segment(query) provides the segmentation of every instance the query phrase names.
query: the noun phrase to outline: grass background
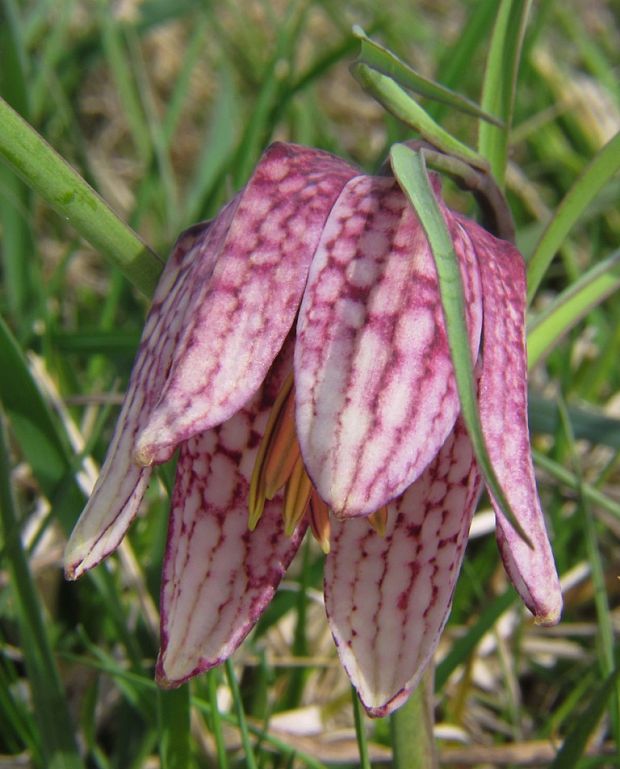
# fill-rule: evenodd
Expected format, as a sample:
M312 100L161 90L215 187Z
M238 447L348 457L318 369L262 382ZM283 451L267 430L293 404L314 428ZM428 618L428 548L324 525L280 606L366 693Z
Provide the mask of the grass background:
M339 667L321 606L322 556L309 542L256 630L235 656L233 665L201 677L176 692L158 692L151 679L158 642L157 605L172 470L164 468L148 493L148 515L137 521L119 553L77 584L64 583L61 570L62 547L105 454L146 311L147 301L6 167L0 163L0 396L8 419L0 457L0 497L3 513L0 571L0 766L176 767L191 766L358 766L349 683ZM422 72L478 101L498 2L371 2L135 1L3 0L0 4L0 94L38 130L163 257L181 229L215 212L244 183L265 146L277 138L323 147L376 172L392 143L411 134L362 92L347 70L358 48L350 28L356 23ZM566 333L574 303L559 328L543 330L544 350L531 373L531 425L540 473L539 483L567 603L563 620L556 629L538 629L519 605L501 570L484 499L436 662L437 716L441 763L447 766L548 766L565 738L569 738L559 766L615 766L619 730L618 660L620 532L620 367L620 307L612 292L617 286L620 178L609 180L570 230L533 300L530 328L538 330L557 297L596 265L604 264L610 298L599 293L580 322ZM542 1L532 5L518 84L506 186L525 258L535 253L546 225L585 167L620 127L620 31L614 2ZM477 122L428 102L428 111L460 139L475 145ZM364 720L375 766L390 765L388 722ZM451 204L473 214L468 197L446 185ZM251 736L238 728L242 703Z

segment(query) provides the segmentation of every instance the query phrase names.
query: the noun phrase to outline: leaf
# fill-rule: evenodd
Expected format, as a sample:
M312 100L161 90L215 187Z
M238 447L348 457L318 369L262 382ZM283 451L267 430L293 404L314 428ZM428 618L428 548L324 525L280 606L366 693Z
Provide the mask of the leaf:
M153 291L164 263L146 245L129 226L125 224L72 167L25 121L2 99L0 99L0 158L51 206L62 217L69 221L84 238L105 257L115 264L136 287L149 297Z
M561 341L563 337L593 309L620 288L620 248L607 259L597 264L572 285L563 292L541 313L528 324L528 366L530 370Z
M387 110L404 123L417 131L421 136L435 147L450 155L453 155L484 171L488 169L488 164L479 154L453 137L431 118L429 114L408 95L406 91L390 78L376 71L365 64L358 62L351 65L351 71L353 75L368 92Z
M567 408L572 429L577 439L587 440L596 445L603 445L620 450L620 419L614 418L606 414L599 408L592 406L583 407L572 405ZM529 394L529 418L532 432L545 433L552 435L557 431L560 418L557 401L548 399L534 393Z
M528 265L528 300L531 302L553 258L571 229L583 214L587 207L598 193L620 168L620 130L594 157L585 168L563 199L541 237Z
M481 155L486 158L499 185L503 187L508 157L509 136L512 124L513 109L518 71L525 26L532 0L502 0L496 19L485 72L482 97L482 106L483 110L497 117L502 123L501 128L484 122L480 124L478 149Z
M557 754L549 769L570 769L578 765L583 754L589 737L593 732L602 716L608 701L613 692L620 675L620 668L616 668L602 683L594 693L585 711L580 714Z
M393 171L407 197L419 217L429 241L436 265L448 340L451 353L462 412L478 463L488 488L512 526L526 543L531 544L529 538L515 517L493 469L484 440L477 403L477 397L465 319L464 296L459 267L450 236L432 190L422 155L401 144L392 146L390 157Z
M48 630L44 622L41 603L30 570L27 557L22 544L19 519L11 482L10 460L4 410L0 408L0 526L4 547L4 555L11 578L16 604L19 629L35 714L41 737L41 748L46 766L52 769L79 769L83 766L75 740L67 699L52 650Z
M355 25L352 33L360 40L361 48L358 61L368 66L393 80L401 86L420 95L449 106L453 109L479 118L500 127L503 125L499 119L485 112L473 101L432 80L421 75L390 51L369 38L359 26Z

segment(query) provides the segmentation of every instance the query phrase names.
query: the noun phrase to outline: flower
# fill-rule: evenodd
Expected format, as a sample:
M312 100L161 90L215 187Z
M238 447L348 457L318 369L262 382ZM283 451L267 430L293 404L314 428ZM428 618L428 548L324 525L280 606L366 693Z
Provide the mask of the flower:
M414 687L433 652L446 619L482 480L461 418L432 255L420 224L393 177L370 177L326 152L276 143L267 150L246 187L212 221L192 227L179 238L158 285L113 441L94 492L72 535L66 554L67 577L76 578L116 548L138 510L153 465L167 460L180 448L161 588L161 648L156 673L161 684L173 686L223 661L237 648L269 603L309 524L326 551L324 603L340 657L369 714L385 715L400 705ZM477 362L480 414L490 458L514 513L533 543L533 549L518 536L497 507L497 540L508 575L539 623L556 623L561 609L561 594L535 485L527 427L523 260L516 250L439 201L459 259L467 305L467 325L472 356Z

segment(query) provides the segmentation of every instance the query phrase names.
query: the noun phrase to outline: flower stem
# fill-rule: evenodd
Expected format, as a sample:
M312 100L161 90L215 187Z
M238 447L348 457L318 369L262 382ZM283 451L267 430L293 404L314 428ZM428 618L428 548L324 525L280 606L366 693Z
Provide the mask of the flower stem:
M432 669L430 666L422 680L407 702L403 706L393 713L390 719L394 769L437 769L438 763L433 733L433 701Z
M371 769L369 758L367 743L363 720L364 716L359 698L353 686L351 689L353 708L355 727L360 759L360 769Z

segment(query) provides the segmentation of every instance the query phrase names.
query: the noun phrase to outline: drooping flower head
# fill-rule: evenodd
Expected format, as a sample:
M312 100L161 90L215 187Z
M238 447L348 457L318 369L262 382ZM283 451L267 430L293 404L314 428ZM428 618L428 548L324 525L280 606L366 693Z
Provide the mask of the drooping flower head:
M176 685L224 660L236 649L265 609L309 525L326 552L324 604L341 660L370 715L385 715L402 703L417 682L445 624L482 481L462 422L433 259L420 223L393 177L370 177L326 152L276 143L267 150L246 187L212 221L192 227L179 238L157 287L114 438L95 490L72 535L66 554L67 576L77 578L116 548L138 510L153 466L179 452L161 591L161 648L156 675L163 685ZM531 538L532 548L517 535L496 505L498 545L507 573L537 621L550 624L559 620L561 595L534 480L527 425L524 323L525 283L523 259L515 248L444 205L435 189L459 262L465 292L470 353L477 364L480 413L487 447L498 478L518 521Z

